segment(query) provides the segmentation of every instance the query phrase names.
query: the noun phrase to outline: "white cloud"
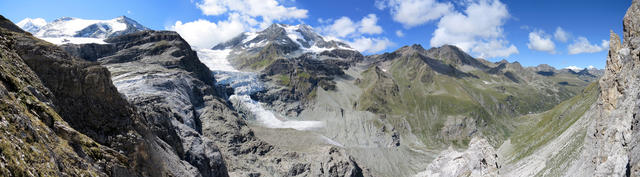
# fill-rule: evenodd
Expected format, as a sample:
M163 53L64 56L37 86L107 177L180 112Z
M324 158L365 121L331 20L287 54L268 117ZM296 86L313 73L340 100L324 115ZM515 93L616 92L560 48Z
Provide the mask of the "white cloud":
M376 0L375 5L378 8L382 10L388 8L392 16L393 20L400 23L404 25L405 28L409 28L417 26L432 21L439 19L441 17L454 11L453 4L449 3L442 3L435 0Z
M557 27L557 28L554 34L554 38L559 41L562 42L567 42L569 40L570 36L571 35L560 27Z
M379 52L395 44L386 38L375 38L361 37L359 38L352 40L354 41L349 41L347 42L350 46L359 51L365 53L374 53Z
M484 57L507 57L518 52L517 48L506 40L502 27L506 21L510 16L505 5L497 0L478 0L466 3L467 6L463 13L459 12L452 12L443 16L438 23L437 28L434 32L430 42L431 46L435 47L450 44L457 46L466 52L470 52L473 54Z
M173 30L179 33L190 45L201 48L211 48L215 45L219 43L224 42L240 34L246 30L243 24L237 20L231 18L226 21L210 22L210 21L201 19L191 22L184 23L178 20L169 30Z
M196 6L201 10L204 15L215 16L226 14L228 16L226 20L212 21L201 19L190 22L177 21L173 26L167 27L167 29L176 31L188 42L194 46L204 48L209 48L217 44L228 40L246 31L251 31L259 29L263 29L271 25L274 21L295 20L307 18L308 10L295 7L288 7L279 3L279 0L203 0L196 2Z
M360 26L358 30L362 33L365 34L379 34L383 32L383 30L381 26L377 25L378 18L377 17L375 14L370 14L366 16L360 21Z
M472 48L472 52L473 51L479 54L478 57L485 58L505 57L509 56L513 54L518 54L519 52L517 48L513 45L509 45L507 41L500 39L495 39L497 40L493 40L486 42L479 43ZM510 47L505 47L508 46Z
M396 36L400 37L404 37L404 33L400 30L396 30L395 35L396 33Z
M241 15L246 15L252 17L261 17L263 21L269 25L274 20L278 20L299 19L307 17L308 10L304 9L299 9L296 7L286 7L282 5L276 0L204 0L203 2L197 3L197 7L201 9L205 15L220 15L224 13L231 12L239 13Z
M346 17L342 17L336 20L335 20L333 24L328 27L327 30L328 30L330 35L340 37L344 37L357 31L357 27L355 24L350 18Z
M599 52L605 50L609 47L609 41L603 39L600 45L595 44L591 44L586 37L581 36L576 39L573 43L568 46L569 54L593 53Z
M379 34L383 32L382 27L377 24L378 20L376 14L369 14L361 19L360 21L356 22L352 21L349 17L342 17L334 21L333 20L333 24L319 28L320 30L330 36L341 38L361 35L364 34ZM327 22L326 20L323 21Z
M556 53L555 49L555 45L553 41L551 40L551 36L549 36L542 31L543 30L537 30L539 31L534 31L529 33L529 41L527 44L528 48L532 50L546 52L551 54L555 54Z
M348 17L342 17L332 21L330 20L322 20L321 24L325 25L317 28L324 35L330 39L344 41L352 47L357 50L364 53L375 53L384 50L393 45L393 42L386 38L376 37L371 36L383 33L382 27L377 24L378 19L375 14L368 14L359 21L355 22Z

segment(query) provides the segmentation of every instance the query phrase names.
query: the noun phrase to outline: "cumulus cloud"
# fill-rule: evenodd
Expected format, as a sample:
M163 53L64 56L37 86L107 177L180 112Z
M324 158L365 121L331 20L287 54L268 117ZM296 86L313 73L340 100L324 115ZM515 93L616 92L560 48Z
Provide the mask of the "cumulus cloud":
M551 40L551 36L549 36L542 31L543 30L537 30L539 31L534 31L529 33L529 41L527 44L528 48L532 50L540 51L545 52L552 54L556 54L555 47L555 43Z
M453 4L449 3L443 3L436 0L376 0L375 5L379 10L389 9L390 12L394 21L398 22L404 25L405 28L409 28L417 26L432 21L439 19L441 17L454 11Z
M466 9L462 12L450 12L443 16L437 24L437 28L434 32L430 42L433 47L449 44L455 45L465 51L483 57L507 57L513 54L517 54L518 50L514 45L509 43L505 38L503 26L506 21L510 16L505 5L498 0L477 0L466 3Z
M593 53L599 52L605 50L609 47L609 41L607 40L602 40L601 44L600 45L596 44L591 44L586 37L581 36L574 40L574 42L568 46L569 54Z
M357 50L364 53L375 53L386 49L395 44L386 38L374 37L371 36L383 33L382 27L377 24L378 18L375 14L368 14L358 21L354 21L347 17L342 17L335 20L321 20L324 26L317 27L323 35L339 40L344 41L352 47Z
M395 35L396 33L396 36L400 37L404 37L404 33L400 30L396 30Z
M361 38L357 38L352 41L347 41L348 44L355 49L361 52L366 53L374 53L382 51L395 44L386 38L377 38L359 37Z
M237 19L239 15L231 15L230 20L223 21L213 22L206 20L200 19L195 21L184 23L182 21L178 21L172 26L168 29L178 32L190 45L201 48L210 48L219 43L224 42L240 34L245 31L245 25L241 21Z
M261 17L264 22L270 24L274 20L300 19L307 17L308 10L304 9L299 9L296 7L286 7L282 5L276 0L204 0L201 2L197 3L197 7L200 8L205 15L210 15L214 16L229 12L233 12L252 17Z
M344 37L357 31L357 27L355 24L350 18L346 17L342 17L334 21L334 23L327 28L328 31L331 35L339 37Z
M560 27L557 27L555 32L554 34L554 38L558 41L563 42L567 42L569 40L570 36L571 35Z
M360 26L358 30L362 33L365 34L379 34L383 32L383 30L381 26L377 25L378 18L377 17L375 14L370 14L366 16L360 21Z
M325 21L325 22L330 23L328 26L319 27L321 28L319 29L327 35L336 37L341 38L348 37L351 35L374 34L379 34L383 32L382 27L377 24L378 20L376 14L369 14L361 19L360 21L356 22L352 21L349 17L344 16L338 19L333 21L333 23Z
M196 2L196 6L201 10L204 15L212 16L227 15L227 20L211 21L204 19L188 22L177 21L173 26L167 27L167 29L176 31L188 42L193 46L204 48L209 48L221 42L227 41L245 31L249 31L266 28L275 21L291 20L295 20L307 18L308 10L295 7L288 7L280 4L278 0L204 0Z
M472 52L473 51L479 54L478 57L485 58L505 57L514 54L518 54L519 52L517 48L513 45L509 45L509 42L505 40L499 39L495 39L497 40L493 40L486 42L479 43L472 48Z

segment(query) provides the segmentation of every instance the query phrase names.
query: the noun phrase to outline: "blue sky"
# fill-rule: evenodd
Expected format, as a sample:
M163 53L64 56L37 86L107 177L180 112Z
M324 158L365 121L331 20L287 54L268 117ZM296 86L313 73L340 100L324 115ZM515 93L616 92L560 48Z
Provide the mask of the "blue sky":
M609 39L609 29L621 35L622 29L622 18L632 0L537 0L533 1L511 0L456 0L452 1L434 0L231 0L176 0L168 1L146 0L121 0L99 1L73 0L23 0L17 1L1 0L0 5L0 14L16 22L28 17L33 18L43 18L48 21L67 16L89 19L110 19L118 16L125 15L152 29L161 30L176 30L193 45L206 47L234 36L243 31L258 30L273 22L292 24L307 23L323 34L344 40L368 54L392 51L405 45L420 44L427 48L433 45L452 44L458 45L474 56L487 58L491 61L506 59L510 61L518 61L527 67L545 63L560 68L572 65L583 67L591 65L602 69L605 65L607 48L603 41ZM566 33L565 37L555 35L559 26ZM398 30L404 35L399 37Z

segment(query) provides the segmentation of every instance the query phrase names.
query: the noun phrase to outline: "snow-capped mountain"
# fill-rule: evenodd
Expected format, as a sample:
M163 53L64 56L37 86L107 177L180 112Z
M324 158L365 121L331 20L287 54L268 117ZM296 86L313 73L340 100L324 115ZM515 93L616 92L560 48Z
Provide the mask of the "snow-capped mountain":
M17 24L18 26L27 31L32 33L35 36L56 44L73 43L104 43L103 40L107 38L137 31L150 30L137 22L125 16L121 16L110 20L91 20L69 17L65 17L57 19L47 24L43 19L26 19Z
M269 43L273 43L281 46L285 46L292 52L300 52L298 53L312 52L319 53L324 51L328 51L336 49L351 50L355 50L348 45L335 38L324 37L315 32L311 26L304 24L295 25L279 24L273 24L265 30L258 32L246 32L226 42L213 47L214 50L233 49L252 50L252 49L265 47Z
M24 30L31 33L34 33L40 30L40 28L46 25L47 25L47 23L44 19L40 18L34 18L36 19L29 18L25 18L25 19L21 21L16 24Z

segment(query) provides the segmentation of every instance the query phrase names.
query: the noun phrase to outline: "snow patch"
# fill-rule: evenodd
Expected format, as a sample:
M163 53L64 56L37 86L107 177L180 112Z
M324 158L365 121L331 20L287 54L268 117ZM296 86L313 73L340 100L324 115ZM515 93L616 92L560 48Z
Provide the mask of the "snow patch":
M247 36L245 39L243 39L242 43L246 43L254 39L258 36L258 34L254 32L248 32L244 34Z
M566 67L563 69L568 69L574 71L574 72L578 72L584 69L573 65L571 66Z
M41 39L54 44L59 45L71 43L72 44L86 44L90 43L103 44L108 44L101 38L96 38L76 37L43 37L39 39Z

